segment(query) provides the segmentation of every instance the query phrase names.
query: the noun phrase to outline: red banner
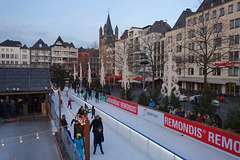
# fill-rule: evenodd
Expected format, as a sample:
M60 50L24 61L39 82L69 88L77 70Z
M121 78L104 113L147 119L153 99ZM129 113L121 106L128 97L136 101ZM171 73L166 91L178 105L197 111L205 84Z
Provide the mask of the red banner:
M108 103L120 108L136 115L138 114L138 105L127 102L110 96L108 96Z
M229 134L203 125L197 124L191 121L179 118L166 114L164 114L164 126L191 137L205 143L218 148L234 155L240 157L240 137Z

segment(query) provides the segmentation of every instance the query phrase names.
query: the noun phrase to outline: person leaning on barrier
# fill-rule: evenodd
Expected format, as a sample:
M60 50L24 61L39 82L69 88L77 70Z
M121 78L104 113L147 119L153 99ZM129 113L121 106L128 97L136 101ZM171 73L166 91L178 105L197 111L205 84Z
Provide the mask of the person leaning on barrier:
M72 136L71 138L71 133L68 128L68 124L66 120L66 116L64 115L62 115L61 123L62 125L66 130L69 135L71 140L73 141Z

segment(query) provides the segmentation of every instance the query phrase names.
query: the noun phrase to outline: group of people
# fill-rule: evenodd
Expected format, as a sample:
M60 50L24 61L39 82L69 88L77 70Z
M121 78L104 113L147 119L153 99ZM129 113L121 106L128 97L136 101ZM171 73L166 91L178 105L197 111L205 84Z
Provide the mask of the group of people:
M15 117L22 116L23 114L23 108L24 104L27 104L28 106L28 113L37 113L37 111L38 99L36 97L28 96L27 98L26 96L25 102L23 99L19 98L11 98L8 103L6 99L0 99L0 118L3 117L3 119L7 119L11 117L15 121L19 120L20 119Z
M97 114L95 117L95 109L93 105L90 112L90 110L86 104L85 103L85 107L81 106L78 111L76 115L72 120L70 126L72 126L74 122L74 139L72 139L71 134L68 128L68 124L66 120L66 116L64 114L62 117L61 122L63 127L65 128L73 142L74 143L76 144L76 147L81 157L84 158L84 152L85 132L85 126L82 122L86 120L89 120L88 115L91 111L92 115L91 118L94 118L90 125L90 131L92 127L93 128L92 130L94 137L94 150L93 154L97 153L96 152L97 145L101 146L100 147L101 153L104 154L102 146L102 142L104 141L103 130L103 126L101 118Z

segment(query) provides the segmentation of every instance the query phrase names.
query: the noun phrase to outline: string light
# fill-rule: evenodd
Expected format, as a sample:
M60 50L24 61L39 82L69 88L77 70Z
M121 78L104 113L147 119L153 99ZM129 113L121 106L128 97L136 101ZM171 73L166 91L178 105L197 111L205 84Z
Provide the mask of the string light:
M19 137L20 141L18 142L22 143L23 141L21 136Z
M39 135L40 134L36 133L36 138L37 140L40 139Z
M55 132L51 133L54 135L55 135Z
M5 144L4 143L3 138L1 141L1 145L3 148Z

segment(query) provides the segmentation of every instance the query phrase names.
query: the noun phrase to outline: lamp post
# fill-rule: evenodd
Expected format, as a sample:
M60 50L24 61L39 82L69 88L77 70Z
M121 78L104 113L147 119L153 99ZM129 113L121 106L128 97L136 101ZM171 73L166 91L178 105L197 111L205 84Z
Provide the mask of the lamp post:
M141 56L140 59L140 64L143 65L143 92L145 89L145 68L148 63L148 61L146 53L141 53L140 56Z

